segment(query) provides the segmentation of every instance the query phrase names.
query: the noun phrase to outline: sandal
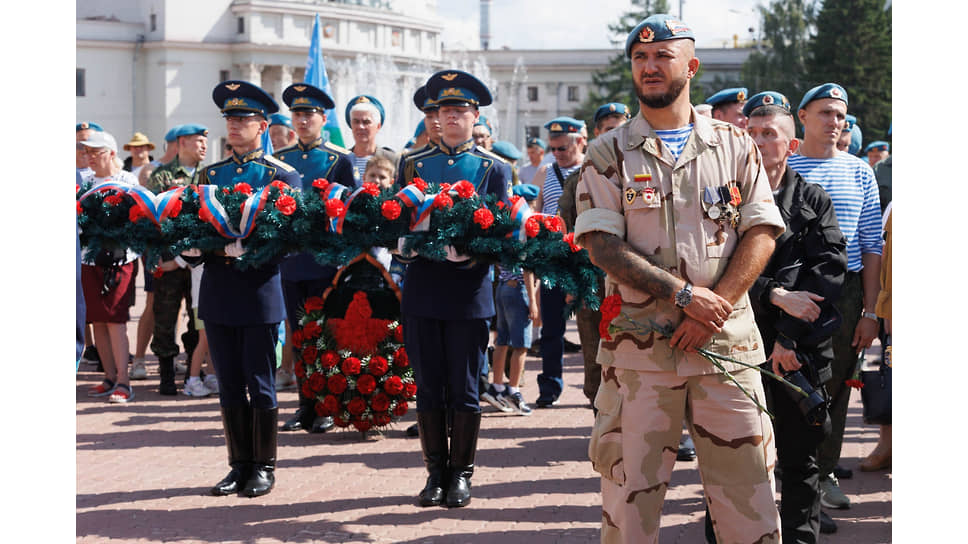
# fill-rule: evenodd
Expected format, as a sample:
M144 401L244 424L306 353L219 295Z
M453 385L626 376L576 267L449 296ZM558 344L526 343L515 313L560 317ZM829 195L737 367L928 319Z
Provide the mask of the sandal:
M89 397L102 397L107 396L113 393L117 385L112 381L105 378L102 383L89 389L87 393Z
M127 403L135 397L133 389L127 384L118 384L113 392L108 399L108 402L113 403Z

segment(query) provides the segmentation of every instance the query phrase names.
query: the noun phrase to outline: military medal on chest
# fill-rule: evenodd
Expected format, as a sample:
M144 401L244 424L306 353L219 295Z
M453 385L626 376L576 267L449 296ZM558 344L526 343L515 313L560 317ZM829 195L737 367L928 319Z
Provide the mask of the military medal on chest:
M661 197L656 187L652 186L652 174L636 174L634 177L634 181L638 183L645 183L648 185L641 189L638 194L640 195L643 202L648 208L656 208L661 207Z

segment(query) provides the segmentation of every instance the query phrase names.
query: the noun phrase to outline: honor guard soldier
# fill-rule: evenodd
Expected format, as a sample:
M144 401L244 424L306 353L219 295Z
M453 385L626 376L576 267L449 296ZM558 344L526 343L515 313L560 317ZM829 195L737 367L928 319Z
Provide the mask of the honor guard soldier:
M269 125L269 134L273 149L282 149L296 144L297 136L290 117L280 113L270 114Z
M465 506L471 501L470 485L481 418L479 398L479 380L489 336L488 320L495 315L492 284L488 266L451 252L447 261L439 262L417 257L409 264L403 287L401 308L405 341L417 384L417 419L422 450L429 476L418 498L421 506L446 504L451 507ZM482 82L470 74L456 70L445 70L432 75L425 86L427 94L438 102L442 133L441 143L421 153L409 155L403 163L401 185L405 186L418 177L430 183L452 183L468 180L480 195L494 194L507 205L510 192L510 171L506 163L493 154L476 146L472 138L472 129L479 116L478 108L492 103L491 93ZM452 419L452 433L448 444L448 411Z
M710 97L706 100L706 104L712 105L712 118L730 123L744 130L747 125L747 119L742 110L749 92L746 88L730 88L721 90Z
M349 187L354 187L353 165L348 150L331 143L322 141L321 131L326 122L326 110L332 109L335 105L331 97L322 90L307 83L296 83L285 89L281 97L292 113L292 120L297 139L296 145L275 151L274 156L295 168L302 180L296 187L306 190L310 190L314 180L320 178ZM336 273L336 267L320 265L308 252L287 257L281 265L282 284L286 311L291 324L297 320L299 309L308 297L321 295L329 285ZM284 431L303 429L310 432L324 432L333 426L332 417L316 417L314 409L314 401L301 395L297 413L282 426Z
M244 270L238 269L233 261L245 251L240 241L226 245L224 255L207 254L204 259L205 267L200 286L198 314L205 323L212 361L215 367L220 389L219 398L231 469L228 475L211 489L213 495L226 495L239 492L251 498L269 493L274 483L278 410L275 388L276 353L279 325L286 317L278 262ZM301 183L299 174L286 163L264 154L260 138L268 127L268 116L279 110L276 102L262 89L246 81L230 80L217 85L213 92L213 99L226 121L227 139L233 150L229 158L209 166L202 171L199 183L231 188L242 181L256 190L278 180L297 188Z
M413 103L424 115L424 120L421 122L425 130L426 142L422 145L418 144L401 155L399 164L396 173L396 178L397 186L400 187L399 183L402 178L404 162L408 156L425 151L432 147L436 147L440 142L441 128L438 116L438 105L434 99L428 97L426 91L426 86L422 85L415 92L413 96ZM414 137L416 139L419 133L419 127Z

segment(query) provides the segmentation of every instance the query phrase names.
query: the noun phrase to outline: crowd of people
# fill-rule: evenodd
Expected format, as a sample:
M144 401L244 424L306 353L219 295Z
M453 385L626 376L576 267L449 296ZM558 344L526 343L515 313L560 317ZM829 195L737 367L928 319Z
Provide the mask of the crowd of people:
M851 507L837 483L852 472L839 464L852 376L863 353L878 338L887 346L890 326L890 145L878 139L863 147L859 119L849 114L848 82L817 84L794 104L779 92L723 89L698 106L689 102L689 87L699 68L692 29L669 15L654 15L638 23L625 40L639 111L619 103L603 104L595 113L591 140L585 122L566 116L546 121L547 141L529 137L524 155L509 141L499 141L479 109L494 101L485 83L459 69L436 72L412 96L424 118L400 153L377 144L386 113L377 97L362 94L349 100L344 112L355 142L345 149L323 138L326 113L337 105L325 91L305 83L292 84L282 95L291 117L263 89L242 80L218 83L212 97L225 119L228 144L222 160L207 164L208 128L197 124L178 125L165 134L162 157L145 134L135 133L123 149L131 155L122 162L115 138L89 120L77 125L77 182L141 185L156 193L191 184L264 186L278 179L301 189L320 177L353 189L364 183L399 189L419 178L438 183L465 180L504 203L523 197L536 212L559 216L604 274L601 309L580 308L575 315L585 369L583 391L595 416L588 455L602 479L602 542L653 542L675 459L698 458L707 504L709 542L813 542L837 527L822 509ZM223 251L164 254L158 263L146 263L126 248L81 253L83 363L96 364L105 377L87 393L120 404L134 400L131 380L148 380L145 353L149 347L158 359L158 393L177 395L176 373L184 373L183 393L190 396L218 395L231 470L211 494L264 495L273 488L277 429L325 432L335 424L314 410L315 399L301 395L298 411L279 426L276 391L301 387L290 337L301 305L330 286L338 268L319 264L310 254L286 255L258 268L241 271L232 263L245 252L244 242L227 242ZM417 424L407 432L419 437L428 476L417 498L420 505L469 505L482 406L527 416L533 412L521 389L527 353L541 356L534 407L553 410L562 392L568 293L525 270L489 266L449 248L444 262L409 254L401 248L371 250L401 288L400 321L415 377ZM139 270L143 270L146 299L132 352L126 331ZM891 465L890 425L882 425L878 445L859 470L883 470ZM798 393L762 371L782 376L813 395ZM274 153L264 154L262 134L270 136ZM177 332L181 315L187 316L179 349ZM781 480L779 509L775 502L775 477Z

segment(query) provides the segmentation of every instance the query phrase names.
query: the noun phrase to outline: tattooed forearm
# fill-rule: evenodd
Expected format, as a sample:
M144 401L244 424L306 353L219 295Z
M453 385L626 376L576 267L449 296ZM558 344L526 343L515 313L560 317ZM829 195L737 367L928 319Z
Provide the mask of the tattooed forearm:
M636 251L623 240L612 234L601 232L588 232L581 237L580 242L588 251L591 261L616 281L652 295L657 299L670 300L674 297L674 293L682 287L683 280L648 261L647 257Z

